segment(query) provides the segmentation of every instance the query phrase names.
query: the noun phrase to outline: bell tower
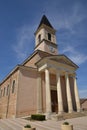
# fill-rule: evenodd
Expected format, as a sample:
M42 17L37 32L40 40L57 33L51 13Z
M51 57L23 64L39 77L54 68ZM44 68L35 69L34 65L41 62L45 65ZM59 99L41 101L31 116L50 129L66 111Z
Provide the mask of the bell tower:
M37 29L35 33L35 50L40 50L44 51L48 53L50 53L54 55L57 55L58 53L56 41L56 35L55 37L56 31L52 26L45 15L44 14Z

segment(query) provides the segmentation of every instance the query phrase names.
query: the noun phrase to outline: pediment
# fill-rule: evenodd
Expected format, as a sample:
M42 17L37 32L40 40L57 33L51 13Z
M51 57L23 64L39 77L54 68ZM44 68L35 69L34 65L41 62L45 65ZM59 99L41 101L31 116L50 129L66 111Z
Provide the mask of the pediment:
M64 64L71 66L77 69L78 67L74 62L70 60L67 56L63 55L55 55L57 56L53 56L47 57L47 59L53 61Z

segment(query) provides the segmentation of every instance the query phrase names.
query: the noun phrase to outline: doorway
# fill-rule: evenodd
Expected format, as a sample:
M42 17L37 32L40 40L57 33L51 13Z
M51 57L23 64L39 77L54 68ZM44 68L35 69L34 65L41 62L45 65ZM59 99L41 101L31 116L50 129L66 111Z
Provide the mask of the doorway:
M58 113L58 105L57 94L57 90L51 90L51 102L52 112L54 112Z

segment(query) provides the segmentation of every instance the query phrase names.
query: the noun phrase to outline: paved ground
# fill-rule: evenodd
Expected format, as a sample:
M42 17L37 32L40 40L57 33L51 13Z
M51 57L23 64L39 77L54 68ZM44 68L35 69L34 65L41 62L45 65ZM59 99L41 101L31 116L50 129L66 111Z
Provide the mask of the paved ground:
M31 126L36 127L36 130L61 130L61 125L64 121L68 121L69 123L73 124L74 130L87 130L87 115L86 117L82 117L70 119L59 121L51 121L53 120L44 121L40 122L42 121L28 121L20 118L12 119L0 119L0 130L22 130L23 126L26 124L31 124Z

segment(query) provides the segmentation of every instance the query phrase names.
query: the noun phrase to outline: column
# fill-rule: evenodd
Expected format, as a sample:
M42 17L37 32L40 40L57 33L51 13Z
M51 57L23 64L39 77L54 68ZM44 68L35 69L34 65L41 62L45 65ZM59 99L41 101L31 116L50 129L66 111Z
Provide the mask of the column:
M63 105L62 94L61 85L60 78L60 74L58 73L56 74L57 78L57 91L58 103L58 113L61 114L63 113Z
M51 98L50 85L50 77L49 70L47 69L45 69L45 78L46 92L46 113L51 113Z
M80 112L80 108L81 110L80 106L80 102L78 90L76 79L75 75L73 78L74 80L74 88L75 98L76 102L77 112Z
M41 75L39 73L37 80L37 113L42 113L42 95L41 82Z
M73 112L72 100L71 95L70 87L68 74L66 72L65 76L66 82L66 92L68 105L68 112L71 113Z

